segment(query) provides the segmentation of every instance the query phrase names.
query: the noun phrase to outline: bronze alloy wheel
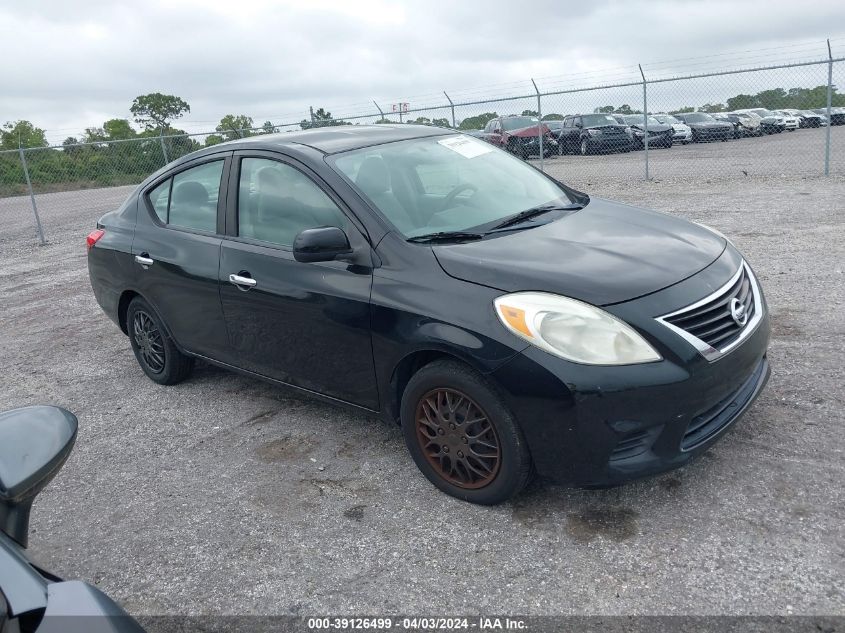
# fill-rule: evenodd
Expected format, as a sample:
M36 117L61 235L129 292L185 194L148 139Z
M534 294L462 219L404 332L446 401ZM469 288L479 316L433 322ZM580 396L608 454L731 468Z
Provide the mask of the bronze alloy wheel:
M421 397L416 408L416 436L425 457L440 477L458 487L469 489L479 489L491 483L499 472L501 460L501 449L499 439L495 429L485 413L478 404L466 395L456 390L447 388L436 388Z

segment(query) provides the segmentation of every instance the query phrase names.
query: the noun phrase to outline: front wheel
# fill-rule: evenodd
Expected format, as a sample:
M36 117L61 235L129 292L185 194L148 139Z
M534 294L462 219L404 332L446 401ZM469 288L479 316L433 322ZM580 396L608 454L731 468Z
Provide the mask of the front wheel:
M194 359L181 353L168 334L160 318L147 301L140 297L135 297L130 303L127 313L127 327L132 349L138 363L146 375L157 384L172 385L182 381L190 375L194 365Z
M488 505L504 502L520 492L530 479L531 459L517 422L494 387L472 369L455 361L441 360L425 366L411 378L402 396L401 419L404 438L410 453L419 469L436 487L450 495L469 502Z
M582 156L588 155L590 152L590 148L589 143L586 137L581 139L580 146L580 152Z

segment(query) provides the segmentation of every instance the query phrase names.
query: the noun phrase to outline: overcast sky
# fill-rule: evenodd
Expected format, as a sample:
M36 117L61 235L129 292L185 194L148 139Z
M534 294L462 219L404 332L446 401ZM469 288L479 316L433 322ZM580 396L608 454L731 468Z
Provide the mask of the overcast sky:
M538 78L541 89L605 84L634 79L639 61L653 77L824 56L824 38L831 37L835 55L845 56L845 3L840 0L736 2L630 0L623 2L596 0L569 2L548 0L422 1L339 0L317 1L259 0L148 0L130 3L119 0L8 0L0 4L0 86L0 121L27 119L46 130L52 143L114 117L130 118L129 106L136 95L159 91L180 96L191 105L191 113L175 125L190 131L210 130L228 113L251 115L256 123L297 121L307 116L309 105L325 107L337 116L373 111L372 99L388 110L393 102L408 101L413 108L441 101L444 88L455 99L478 99L490 94L524 94L531 90L530 77ZM759 76L750 82L741 76L728 83L704 82L688 86L680 104L700 105L736 87L768 88ZM801 85L821 85L827 75L823 68L810 68L775 78ZM637 97L637 90L593 96L604 104ZM497 107L464 107L458 118ZM564 100L547 108L561 111Z

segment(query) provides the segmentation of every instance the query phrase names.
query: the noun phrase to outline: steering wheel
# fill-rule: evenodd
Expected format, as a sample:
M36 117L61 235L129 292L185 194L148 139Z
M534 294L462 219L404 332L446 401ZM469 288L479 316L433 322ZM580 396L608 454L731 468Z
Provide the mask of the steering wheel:
M435 213L439 213L445 210L451 206L457 196L464 191L471 190L475 193L479 190L475 185L468 183L463 183L458 185L449 192L443 200L440 206Z

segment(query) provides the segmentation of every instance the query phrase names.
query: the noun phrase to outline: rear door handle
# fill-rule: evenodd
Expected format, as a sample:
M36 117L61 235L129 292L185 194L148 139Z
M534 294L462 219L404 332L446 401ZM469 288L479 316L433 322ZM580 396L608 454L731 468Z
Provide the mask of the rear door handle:
M230 283L234 284L241 290L245 291L257 285L257 281L253 278L236 274L230 274L229 279Z
M139 264L146 269L154 263L153 259L149 257L147 253L143 253L135 256L135 262Z

